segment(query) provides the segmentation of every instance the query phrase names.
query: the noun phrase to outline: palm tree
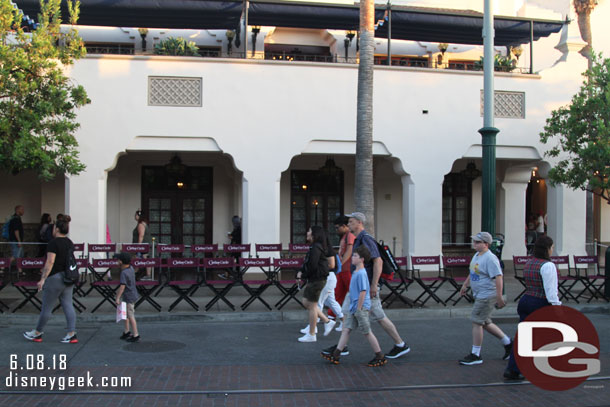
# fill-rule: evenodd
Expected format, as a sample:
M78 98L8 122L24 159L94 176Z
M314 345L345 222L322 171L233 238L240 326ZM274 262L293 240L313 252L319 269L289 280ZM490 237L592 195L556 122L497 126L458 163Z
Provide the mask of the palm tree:
M375 233L374 212L373 162L373 81L374 47L374 0L360 0L360 58L358 72L357 107L357 132L355 178L355 201L356 209L366 215L367 220L366 229L371 233Z
M580 52L589 59L589 68L591 68L591 60L592 38L590 19L591 13L600 0L574 0L573 2L575 10L578 16L578 22L580 33L582 38L588 45Z
M582 39L588 44L579 52L588 59L588 69L591 70L593 64L591 52L592 50L592 37L590 19L591 13L598 3L598 0L573 0L574 7L578 17L579 29ZM594 214L595 210L594 197L592 191L586 191L586 238L587 242L592 242L595 237L595 227Z

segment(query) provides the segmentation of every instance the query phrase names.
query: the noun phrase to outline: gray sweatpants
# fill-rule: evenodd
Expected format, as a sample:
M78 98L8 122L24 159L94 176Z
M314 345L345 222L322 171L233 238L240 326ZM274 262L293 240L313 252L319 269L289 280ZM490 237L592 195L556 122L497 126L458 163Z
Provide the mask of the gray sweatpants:
M42 332L46 324L50 318L54 307L58 298L59 298L63 311L66 317L67 325L67 332L75 331L76 316L72 301L73 285L66 286L63 281L63 273L57 273L47 278L43 287L42 294L42 304L41 311L36 329L37 331Z

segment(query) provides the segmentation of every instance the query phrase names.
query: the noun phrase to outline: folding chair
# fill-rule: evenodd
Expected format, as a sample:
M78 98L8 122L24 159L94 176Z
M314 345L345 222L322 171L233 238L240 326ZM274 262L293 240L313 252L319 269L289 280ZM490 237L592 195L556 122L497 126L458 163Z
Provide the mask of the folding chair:
M605 279L605 275L601 273L597 256L574 256L573 257L577 278L583 283L584 289L575 298L579 298L585 294L585 292L589 292L590 296L588 297L587 304L594 298L600 298L606 301L610 301L604 294L604 289L606 281ZM589 268L593 268L594 274L589 273Z
M178 256L182 257L185 250L185 245L181 244L157 244L157 255L160 259L160 269L159 278L160 286L154 294L155 298L160 294L163 289L169 286L169 281L171 280L170 271L167 264L168 256Z
M430 299L432 299L446 307L445 303L436 293L446 280L441 274L442 273L440 260L440 256L411 256L412 272L413 278L424 291L415 299L416 304L419 301L422 306ZM421 277L421 266L436 266L436 276L426 277Z
M83 288L87 281L86 276L88 269L88 262L84 254L84 243L74 243L74 253L77 263L81 277L78 282L74 284L74 288L73 293L81 297L85 297L85 292Z
M143 256L148 254L150 250L150 245L147 243L140 244L121 244L121 251L131 254L133 259L138 258L146 258ZM142 266L136 267L132 261L132 266L133 266L137 276L139 271Z
M207 278L207 271L227 270L230 274L235 267L235 259L232 257L227 257L223 258L203 258L204 282L203 282L214 294L213 299L206 304L206 312L220 300L221 300L226 304L234 311L235 307L226 297L230 290L234 287L238 280L237 279L217 280L212 280Z
M103 299L90 311L93 313L106 302L110 304L114 308L116 308L116 304L115 299L117 290L120 285L120 280L109 280L111 281L104 280L104 277L112 267L120 267L120 262L116 259L91 259L89 267L93 280L91 283L91 287L101 295ZM104 269L101 272L97 269Z
M228 268L227 271L228 275L232 277L234 281L240 281L241 279L239 267L239 260L245 251L249 255L251 248L250 244L229 244L223 246L223 250L225 257L229 256L235 259L234 265L235 264L234 268L230 270Z
M159 303L155 301L152 297L155 291L160 285L158 280L136 280L136 288L140 296L139 300L134 304L134 308L136 308L145 301L149 303L155 309L160 312L162 307ZM132 266L135 268L145 268L150 267L155 268L159 268L161 264L160 258L136 258L132 260Z
M468 290L464 296L460 295L461 288L468 277L470 263L472 258L467 256L449 256L447 257L443 256L443 265L445 278L448 283L452 286L453 290L450 295L444 302L448 302L453 301L453 305L455 305L463 298L470 302L474 302L474 299ZM461 273L462 275L457 276L456 273ZM466 276L463 275L466 270ZM453 298L457 296L457 299Z
M529 256L513 256L514 277L523 287L522 291L515 297L514 302L518 301L525 293L527 289L523 274L524 265L533 257Z
M87 254L83 257L90 259L98 254L102 255L107 259L116 252L116 244L87 244ZM99 271L94 267L92 262L89 262L87 267L90 275L90 286L88 290L84 292L82 296L86 296L92 292L93 290L98 291L100 285L94 286L94 283L104 281L104 278L107 273L110 273L110 267L103 271Z
M258 268L262 270L271 266L271 258L240 258L239 262L241 278L241 283L250 296L241 306L241 309L244 310L256 300L259 300L268 310L272 310L271 306L261 297L265 290L271 286L272 282L267 279L263 280L249 280L245 278L245 273L252 268Z
M560 300L566 300L573 299L576 303L580 303L577 299L572 293L573 288L579 281L577 277L571 273L571 269L569 263L569 256L551 256L550 259L557 267L558 279L558 292ZM566 266L567 270L567 275L563 275L561 272L561 266Z
M168 311L172 311L180 302L184 301L188 303L195 311L199 311L199 306L191 298L192 294L196 291L200 284L198 279L199 269L201 263L201 259L192 257L194 258L167 258L167 266L168 286L170 287L178 294L178 298L169 306ZM195 273L194 278L192 275L184 276L187 268L190 269L195 269Z
M283 308L290 300L294 300L304 308L305 308L301 301L296 296L300 289L296 279L288 280L282 280L280 272L291 271L298 272L302 267L304 262L304 258L287 258L285 259L274 259L273 263L275 275L274 283L283 295L283 297L274 305L278 309Z
M10 268L10 259L8 258L0 258L0 268L6 268L8 271ZM7 272L6 274L2 276L2 279L0 279L0 291L2 291L6 286L6 280L8 277L9 273ZM9 310L9 306L2 301L0 299L0 313L3 313L4 311L3 309Z
M25 306L28 302L35 306L40 312L43 301L36 297L38 290L38 282L40 279L40 271L44 266L46 258L42 258L20 258L16 260L18 268L24 270L24 275L20 276L18 272L15 273L16 277L12 284L23 296L24 300L18 304L16 308L13 309L13 313ZM30 274L26 272L26 270L31 271L36 270ZM26 277L27 274L30 275Z
M409 286L415 281L407 276L407 257L395 257L395 260L399 268L394 275L393 280L380 279L381 285L387 287L391 292L383 298L382 302L384 307L388 308L398 299L406 305L412 307L416 305L413 300L403 295L403 293L407 291Z
M81 258L77 258L76 261L77 267L79 271L79 280L73 284L73 289L72 300L74 309L80 313L84 312L86 306L79 301L76 297L78 291L82 292L82 287L86 282L86 272L88 264L87 259ZM61 307L61 303L59 303L53 308L52 312L57 311ZM84 273L80 270L85 270Z

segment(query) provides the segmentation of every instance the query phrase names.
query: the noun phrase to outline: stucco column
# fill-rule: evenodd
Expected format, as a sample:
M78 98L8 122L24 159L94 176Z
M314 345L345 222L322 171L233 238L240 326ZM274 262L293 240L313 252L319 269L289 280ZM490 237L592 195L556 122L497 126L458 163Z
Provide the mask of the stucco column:
M71 216L72 220L70 227L70 238L77 243L104 243L106 236L106 206L107 184L107 172L102 170L97 171L93 169L89 169L81 175L71 177L67 183L67 194L68 198L66 204L67 213Z
M414 201L414 185L410 175L401 175L402 189L402 221L403 239L402 250L403 256L408 256L414 252L415 232L414 226L415 222Z
M505 234L505 240L502 255L503 260L511 260L513 255L526 255L525 241L526 211L526 191L531 175L531 167L527 167L512 167L507 169L503 182L501 183L502 193L502 218L500 223L503 228L500 232Z
M413 221L409 226L414 232L414 241L410 244L412 248L410 254L423 256L428 255L437 255L441 254L442 248L442 186L444 175L430 172L421 172L423 173L412 174L413 185L409 189L409 202L413 202Z
M242 228L242 242L253 244L252 248L254 251L254 244L261 244L265 243L270 244L280 243L280 172L274 173L271 171L250 171L244 170L242 199L243 205Z
M586 235L586 217L585 219L586 207L585 192L578 190L572 190L562 185L552 186L548 183L547 188L547 220L548 228L547 233L554 240L555 246L555 253L558 255L586 255L585 245Z

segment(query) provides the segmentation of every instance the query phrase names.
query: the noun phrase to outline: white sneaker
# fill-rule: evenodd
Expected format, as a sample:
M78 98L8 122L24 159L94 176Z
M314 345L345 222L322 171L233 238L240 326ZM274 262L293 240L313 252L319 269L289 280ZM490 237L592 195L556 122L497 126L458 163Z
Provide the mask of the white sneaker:
M299 331L304 334L309 334L310 330L310 326L309 324L304 328ZM317 335L318 331L317 326L316 325L315 332Z
M335 328L335 331L340 332L342 331L343 323L343 321L340 321L339 324L339 326Z
M305 334L304 336L298 338L298 341L301 342L316 342L316 335Z
M328 336L329 335L336 324L336 321L332 320L329 320L329 322L324 324L324 336Z

